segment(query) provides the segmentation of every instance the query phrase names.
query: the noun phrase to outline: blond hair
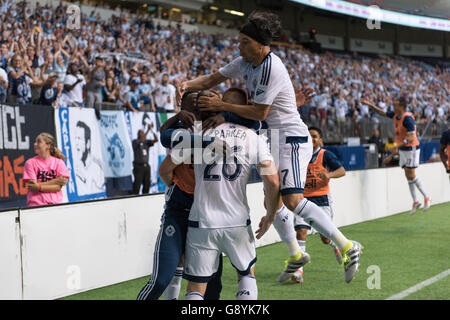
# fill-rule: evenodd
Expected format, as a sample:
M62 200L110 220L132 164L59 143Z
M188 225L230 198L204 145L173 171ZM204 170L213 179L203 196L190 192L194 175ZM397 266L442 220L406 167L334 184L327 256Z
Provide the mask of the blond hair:
M44 132L43 132L38 135L38 136L42 137L46 144L48 144L50 147L50 152L51 156L58 158L64 161L65 161L65 157L62 152L62 151L57 148L56 143L56 139L51 134Z

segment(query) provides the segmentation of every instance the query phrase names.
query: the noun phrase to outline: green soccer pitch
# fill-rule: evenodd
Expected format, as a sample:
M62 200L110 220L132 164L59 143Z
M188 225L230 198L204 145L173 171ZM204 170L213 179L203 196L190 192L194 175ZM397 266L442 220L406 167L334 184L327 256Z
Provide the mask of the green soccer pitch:
M359 271L350 284L345 283L343 267L337 264L332 248L323 244L317 234L308 236L306 250L311 256L311 262L304 267L304 286L292 282L278 283L277 278L284 266L284 261L287 257L287 248L282 242L257 249L258 260L255 269L258 288L258 299L266 300L383 300L391 297L404 299L435 300L450 300L450 294L450 209L450 202L433 206L426 213L420 208L413 217L407 212L388 217L340 228L347 238L356 240L364 246ZM145 277L65 297L60 300L134 300L150 277ZM221 299L234 300L237 287L236 271L225 257L222 280L223 286ZM179 299L184 299L187 281L183 280Z

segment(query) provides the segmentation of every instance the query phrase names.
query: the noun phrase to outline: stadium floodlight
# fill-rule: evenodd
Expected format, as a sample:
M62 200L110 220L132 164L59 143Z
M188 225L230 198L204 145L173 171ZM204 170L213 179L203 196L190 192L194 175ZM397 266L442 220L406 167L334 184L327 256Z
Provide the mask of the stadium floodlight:
M224 12L234 15L240 16L244 16L244 13L242 12L236 11L234 10L224 9Z
M370 7L341 0L290 0L294 2L324 10L330 11L341 14L348 15L364 19L372 20L411 27L445 31L450 31L450 20L429 17L402 13L392 11L378 8L374 11L374 7Z

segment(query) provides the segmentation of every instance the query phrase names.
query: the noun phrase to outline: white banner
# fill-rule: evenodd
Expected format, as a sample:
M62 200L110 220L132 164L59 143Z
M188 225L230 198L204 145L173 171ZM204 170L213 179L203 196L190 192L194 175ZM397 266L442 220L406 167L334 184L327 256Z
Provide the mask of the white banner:
M133 153L123 111L101 111L101 118L99 122L102 146L102 153L104 161L104 173L106 178L114 178L130 176L132 173L132 161Z

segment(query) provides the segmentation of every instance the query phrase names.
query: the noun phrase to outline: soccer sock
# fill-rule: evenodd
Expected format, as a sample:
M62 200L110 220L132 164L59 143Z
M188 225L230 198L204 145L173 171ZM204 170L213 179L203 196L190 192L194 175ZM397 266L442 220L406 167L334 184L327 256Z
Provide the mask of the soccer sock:
M187 292L185 296L185 300L204 300L204 299L203 295L198 292Z
M417 177L415 177L417 178L412 181L414 181L416 186L422 194L425 197L423 198L428 198L428 196L422 184L421 180Z
M273 224L282 241L286 243L290 256L294 256L300 252L300 248L298 245L296 238L296 233L294 227L294 218L290 211L283 205L276 213L276 216Z
M177 267L177 268L173 277L171 281L164 292L164 299L167 300L176 300L178 299L181 287L181 283L183 271L183 267Z
M408 183L411 195L413 199L413 202L417 202L418 201L417 198L415 187L415 180L408 180Z
M306 252L306 241L301 240L297 240L298 243L302 252ZM303 267L300 268L298 269L303 271Z
M332 240L338 247L344 253L353 246L352 242L347 239L337 228L333 223L330 216L325 213L321 208L312 202L304 198L297 206L293 213L300 215L311 227L315 229L321 234Z
M243 276L239 278L238 283L238 288L236 296L236 300L257 300L258 295L258 291L255 277L250 275L246 275L248 276Z
M301 240L297 240L297 241L299 245L301 250L304 252L306 251L306 241Z

